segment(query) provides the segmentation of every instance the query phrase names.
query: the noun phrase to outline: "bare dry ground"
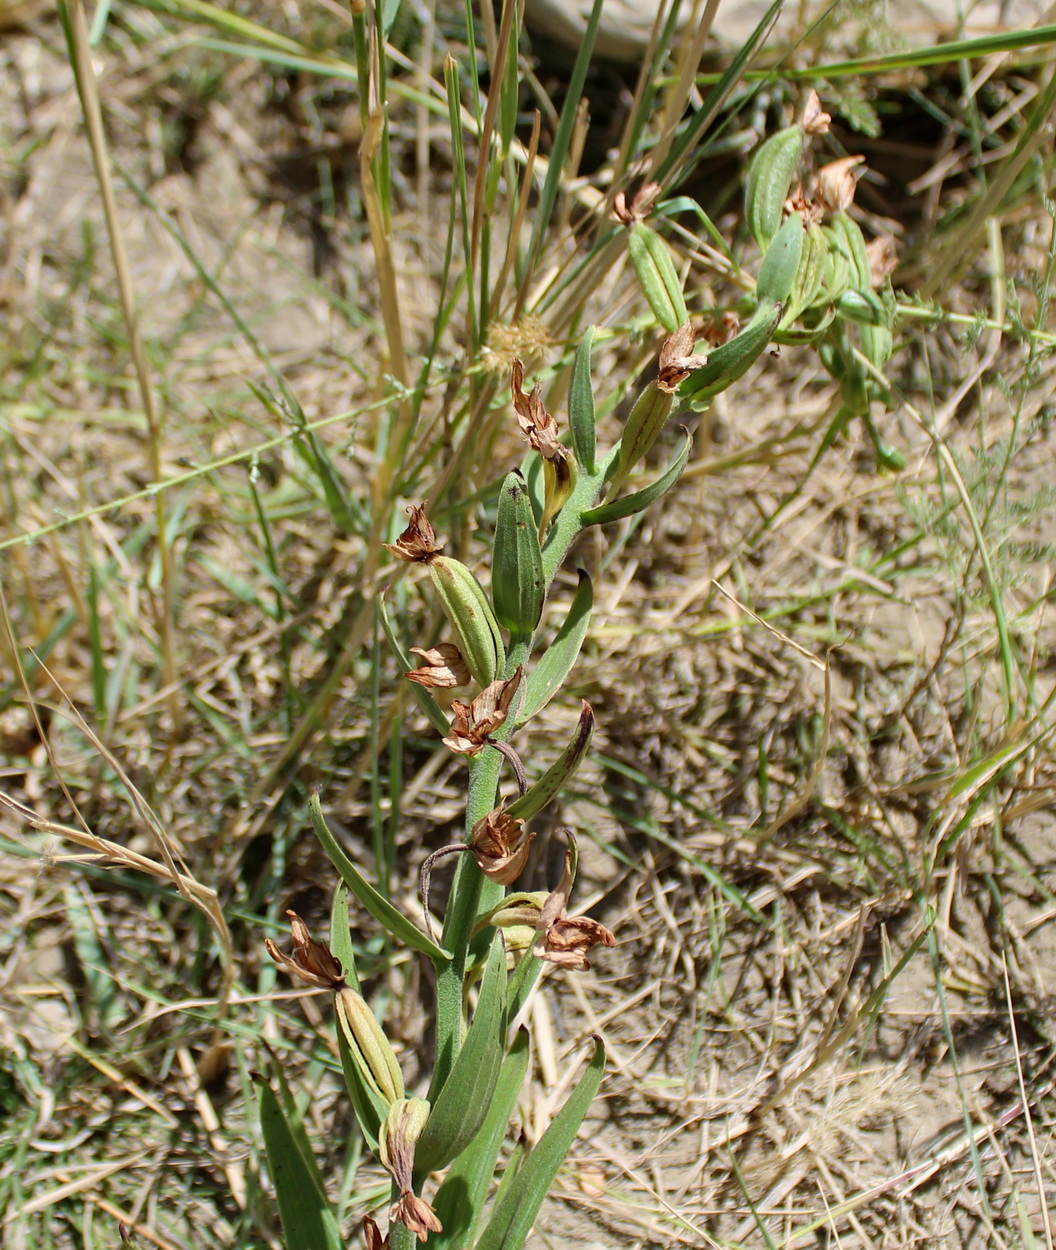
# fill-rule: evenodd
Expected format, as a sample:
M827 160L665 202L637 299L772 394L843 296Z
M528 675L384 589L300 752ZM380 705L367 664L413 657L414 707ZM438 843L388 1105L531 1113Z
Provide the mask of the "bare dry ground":
M531 768L549 762L588 696L599 720L592 758L554 820L578 828L584 848L580 902L617 934L618 947L534 1002L534 1080L519 1113L529 1141L545 1126L588 1033L604 1035L613 1061L600 1098L532 1238L536 1246L1051 1246L1056 863L1049 715L1052 694L1050 360L1017 331L1042 314L1052 228L1036 193L1050 166L1042 153L1036 180L998 220L1000 241L940 296L962 322L920 331L906 318L892 372L904 400L883 431L908 457L903 472L884 473L854 427L807 472L836 407L835 388L807 349L782 349L696 420L693 459L678 486L645 520L596 532L577 553L599 588L590 639L573 681L522 747ZM0 1218L11 1246L117 1245L121 1219L144 1247L279 1245L247 1075L274 1046L309 1099L308 1116L335 1187L356 1218L386 1187L358 1158L324 1014L276 980L262 949L288 906L324 927L333 877L305 822L305 793L314 783L364 871L375 874L374 836L396 811L392 895L414 915L417 865L458 828L463 775L407 699L375 627L360 647L357 614L390 570L361 585L359 529L340 532L290 433L301 418L283 409L264 359L280 371L331 454L354 512L369 511L375 470L370 434L383 384L380 314L357 179L358 114L348 85L255 62L138 6L117 7L98 57L122 226L164 427L162 474L177 592L178 688L166 690L156 621L161 582L148 450L82 118L57 20L46 12L0 35L4 313L0 575L11 632L3 644L0 790L42 820L86 829L156 863L165 853L116 769L155 812L176 863L223 904L233 941L233 1004L219 1026L213 1008L224 974L205 912L86 834L80 847L8 809L0 825ZM394 107L398 265L411 351L425 350L444 252L452 156L446 134L404 101ZM901 233L907 288L925 285L940 214L970 192L952 137L894 114L884 139L919 177L948 162L908 203L892 183L875 190L867 211ZM411 1075L429 1036L426 969L391 959L365 924L362 965ZM600 396L649 362L654 341L629 329L640 308L626 272L593 293L587 318L608 329L595 355ZM511 431L500 427L486 460L470 466L465 497L487 490L522 454ZM994 90L1018 117L1037 73L997 66ZM960 88L922 78L885 85L886 100L946 100ZM336 12L289 6L304 35L343 30ZM565 349L541 327L530 367L542 370ZM401 608L428 633L426 600L411 587ZM468 526L451 541L479 560L481 537ZM441 429L445 395L437 388L422 410ZM996 298L1010 311L1011 334L992 328ZM529 871L547 880L545 848ZM718 225L737 231L734 201ZM704 285L690 305L718 302ZM440 355L461 350L449 329Z

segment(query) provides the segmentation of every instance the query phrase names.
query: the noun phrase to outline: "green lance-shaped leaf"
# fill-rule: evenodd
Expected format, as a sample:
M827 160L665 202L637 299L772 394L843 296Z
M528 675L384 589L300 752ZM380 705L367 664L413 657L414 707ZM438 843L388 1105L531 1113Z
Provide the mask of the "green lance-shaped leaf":
M369 884L346 854L327 826L323 815L318 791L313 791L309 803L309 814L316 834L333 866L352 893L370 914L393 936L413 949L425 954L438 966L451 958L450 953L435 944L373 887Z
M300 1117L282 1075L278 1072L279 1088L278 1094L263 1076L254 1074L258 1094L260 1123L269 1169L273 1182L284 1233L284 1241L288 1250L341 1250L342 1245L337 1220L327 1200L322 1180Z
M784 303L793 291L804 247L804 230L802 218L798 213L792 213L780 228L767 249L761 266L757 282L757 293L760 300Z
M751 162L745 185L745 218L749 229L761 250L765 252L780 228L785 204L805 147L805 133L800 125L794 124L770 137L761 147Z
M594 1038L595 1050L580 1081L539 1141L525 1159L513 1180L505 1187L474 1250L521 1250L541 1206L568 1152L597 1092L604 1072L606 1054L601 1038Z
M588 474L594 474L596 467L596 416L593 390L591 380L591 352L595 327L589 327L580 342L573 361L569 395L569 426L573 451L582 469Z
M492 595L496 621L510 632L512 642L530 639L539 621L544 599L544 580L537 525L527 484L519 471L513 470L505 478L499 496L492 565Z
M594 717L590 705L584 700L575 733L571 741L551 768L523 795L510 804L507 810L511 816L528 821L552 801L572 776L582 759L589 745L594 727Z
M518 725L524 724L538 713L561 687L578 657L589 626L593 602L593 586L585 570L578 570L579 584L564 622L551 644L543 653L527 680L525 699L518 717Z
M705 366L692 372L680 387L680 397L695 407L709 404L711 399L745 374L771 342L781 317L781 304L762 300L750 319L733 339L711 351Z
M330 951L340 963L346 983L356 992L360 992L360 987L351 938L348 902L348 887L342 882L335 891L332 902L329 941Z
M642 221L636 221L628 230L628 243L631 260L643 292L657 320L669 333L673 333L689 319L684 297L667 245L658 233Z
M663 475L648 486L632 494L583 512L581 519L584 526L592 524L603 524L623 518L644 510L656 501L673 486L685 468L692 445L692 437L687 429L683 426L684 440L683 446Z
M475 680L482 686L487 686L503 673L505 666L505 651L498 623L487 597L472 571L459 561L445 556L435 556L428 564L429 573L442 608L458 637L460 649Z
M433 1200L433 1205L444 1231L429 1238L431 1250L457 1250L472 1243L495 1171L499 1154L526 1075L529 1055L529 1036L526 1029L520 1028L503 1064L487 1116L475 1138L451 1165Z
M473 1140L483 1125L491 1105L503 1061L506 980L505 949L501 934L497 933L491 947L476 1008L464 1041L447 1079L439 1091L430 1090L431 1113L415 1150L415 1173L423 1176L444 1166L459 1155Z

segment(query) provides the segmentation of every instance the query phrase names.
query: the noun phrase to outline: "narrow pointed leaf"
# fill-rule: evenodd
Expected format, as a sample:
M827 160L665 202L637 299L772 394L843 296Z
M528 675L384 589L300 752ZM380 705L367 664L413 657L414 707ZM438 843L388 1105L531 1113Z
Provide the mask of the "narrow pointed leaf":
M348 985L357 992L361 992L350 933L348 898L348 888L344 883L340 883L335 891L332 903L329 946L331 951L341 964L343 974Z
M692 444L692 435L683 427L685 438L683 446L665 473L650 485L632 494L595 508L584 511L581 518L584 526L592 524L603 524L629 516L646 509L670 489L681 475L687 463Z
M511 644L520 639L530 640L539 621L544 599L543 570L537 523L525 479L516 469L505 477L499 496L492 562L492 598L496 620L511 634Z
M524 724L539 712L560 688L577 660L589 626L593 602L593 586L585 570L579 570L579 585L565 620L553 641L540 658L528 678L525 699L518 718L518 724Z
M505 1189L495 1206L488 1223L476 1245L476 1250L521 1250L541 1206L569 1150L597 1092L604 1072L606 1053L600 1038L595 1038L595 1050L580 1081L537 1144L527 1156L513 1181Z
M281 1080L278 1095L264 1076L254 1076L257 1085L260 1121L267 1159L279 1208L287 1250L342 1250L337 1220L326 1198L324 1187L302 1123L287 1089L283 1089Z
M487 1117L473 1141L452 1164L434 1198L433 1205L443 1226L443 1233L432 1237L429 1244L437 1250L454 1250L472 1243L497 1165L498 1156L526 1075L529 1055L529 1035L523 1027L518 1032L503 1064Z
M319 793L315 790L309 800L309 814L316 834L332 864L352 893L364 907L391 935L412 948L429 956L435 964L441 964L451 959L451 955L433 942L366 881L329 830L322 814Z
M468 1147L484 1124L493 1099L503 1062L506 982L505 947L500 933L496 933L490 952L477 1005L464 1042L442 1088L435 1095L430 1090L432 1107L427 1125L418 1141L415 1153L415 1172L424 1175L443 1167Z
M596 418L594 398L591 381L591 351L595 327L589 327L581 340L576 352L572 369L569 398L569 423L571 440L574 453L582 469L590 475L596 471Z
M575 771L589 746L594 726L594 717L590 705L584 700L576 731L572 740L555 763L525 794L510 804L508 811L512 816L527 820L534 816L556 797Z

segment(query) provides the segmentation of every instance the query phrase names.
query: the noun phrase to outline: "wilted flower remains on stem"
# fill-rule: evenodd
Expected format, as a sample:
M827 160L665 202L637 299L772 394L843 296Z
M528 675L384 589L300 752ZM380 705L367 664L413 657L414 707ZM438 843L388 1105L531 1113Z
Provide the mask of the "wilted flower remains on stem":
M380 1161L393 1177L399 1192L399 1197L390 1211L390 1221L402 1223L424 1243L430 1232L442 1232L442 1226L432 1206L413 1191L413 1181L415 1148L428 1120L431 1105L422 1098L402 1098L392 1104L379 1135L379 1149Z
M502 885L510 885L524 869L534 834L523 832L523 820L512 816L500 806L474 824L469 846L482 872L489 880Z
M478 755L487 743L489 736L500 728L507 718L509 709L522 677L522 669L519 665L512 677L506 681L493 682L478 694L471 703L456 699L452 703L453 717L448 737L441 739L452 751L469 756Z
M341 964L326 945L312 939L307 926L295 912L287 910L286 915L290 917L293 942L293 955L289 956L282 952L271 938L265 939L265 945L271 958L288 974L300 979L317 988L337 991L346 986Z
M383 544L392 555L405 562L428 563L436 556L442 553L443 548L436 545L434 530L425 513L425 501L420 505L407 507L407 512L410 519L408 525L394 544Z
M566 910L572 884L572 859L574 852L574 841L569 830L570 847L565 854L561 883L543 905L537 929L537 939L533 952L537 957L575 971L587 970L591 965L586 953L596 945L615 946L615 937L602 923L586 917L567 917Z
M462 654L458 647L449 643L440 643L436 648L428 649L414 647L410 648L410 653L425 661L423 666L405 673L407 679L427 688L452 688L468 684L470 680L470 671Z

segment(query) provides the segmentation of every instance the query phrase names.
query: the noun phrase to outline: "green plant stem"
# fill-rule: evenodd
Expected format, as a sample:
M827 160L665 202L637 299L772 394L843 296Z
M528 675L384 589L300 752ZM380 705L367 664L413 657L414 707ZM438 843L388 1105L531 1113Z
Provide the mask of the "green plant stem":
M437 975L437 999L436 1088L441 1089L461 1046L463 1030L463 990L473 928L480 913L497 904L502 895L502 887L486 881L472 856L462 855L457 869L444 922L442 944L453 956ZM572 495L552 525L543 553L544 583L548 591L571 546L582 531L582 513L595 503L619 454L619 443L604 458L592 475L582 470ZM467 841L476 823L494 809L503 757L496 751L488 751L469 761L469 778L465 828ZM533 640L521 640L510 648L506 676L530 658ZM512 732L517 717L512 714L498 736L504 739Z

